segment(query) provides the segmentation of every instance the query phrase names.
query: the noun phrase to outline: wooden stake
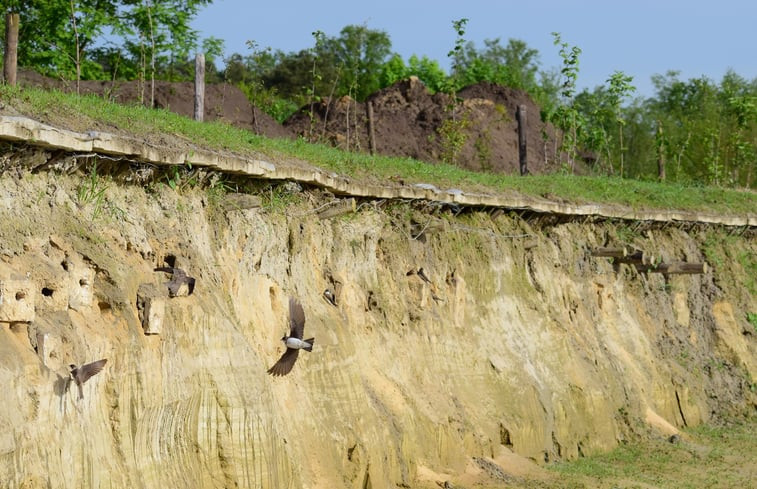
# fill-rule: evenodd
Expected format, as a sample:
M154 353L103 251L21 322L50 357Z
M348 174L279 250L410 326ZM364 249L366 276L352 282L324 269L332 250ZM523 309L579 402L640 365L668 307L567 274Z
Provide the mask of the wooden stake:
M318 216L320 220L332 218L343 214L352 213L356 212L356 201L353 197L348 199L345 199L338 202L334 205L318 213Z
M628 253L628 249L626 247L616 248L609 248L602 247L591 250L591 255L597 257L608 257L619 258L626 257Z
M661 263L657 265L643 264L639 264L635 265L637 270L641 272L647 272L669 274L701 274L706 273L707 269L706 263L673 262L674 263Z
M11 86L15 86L17 79L17 58L18 40L20 20L19 19L19 13L6 13L6 20L5 52L4 59L4 75L5 83Z
M652 265L655 261L654 256L640 250L627 250L626 256L617 258L616 262L623 263L644 264L648 265Z
M195 87L194 110L194 119L197 121L203 121L204 115L205 81L205 58L203 53L198 53L196 56L195 69Z
M519 156L520 172L521 175L525 175L529 174L527 166L527 149L526 126L527 118L525 105L519 105L516 114L518 129Z
M375 126L374 121L374 117L373 102L369 100L366 106L369 137L369 146L370 154L375 154L376 150L375 132L374 129Z

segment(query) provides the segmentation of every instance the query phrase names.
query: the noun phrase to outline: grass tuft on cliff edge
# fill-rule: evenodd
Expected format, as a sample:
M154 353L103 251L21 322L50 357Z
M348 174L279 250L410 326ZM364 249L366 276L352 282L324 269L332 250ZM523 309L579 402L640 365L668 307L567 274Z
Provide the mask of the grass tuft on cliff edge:
M696 186L595 176L580 176L556 174L525 177L474 172L445 164L433 164L407 158L377 156L342 151L325 145L296 140L266 138L221 122L198 122L166 110L116 104L92 95L79 96L56 91L0 85L0 113L24 115L48 124L84 133L92 129L129 134L138 138L161 134L193 143L207 149L224 150L277 162L295 159L359 180L377 181L396 176L409 183L430 183L442 188L455 188L483 192L513 192L562 200L573 203L594 203L623 205L638 209L656 209L743 215L757 213L757 193L717 187Z

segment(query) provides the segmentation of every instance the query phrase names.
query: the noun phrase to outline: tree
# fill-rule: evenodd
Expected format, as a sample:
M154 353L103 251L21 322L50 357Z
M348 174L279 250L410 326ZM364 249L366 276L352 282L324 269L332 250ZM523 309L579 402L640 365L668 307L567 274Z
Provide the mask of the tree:
M400 80L406 79L412 76L418 77L433 94L443 89L446 83L447 75L437 61L432 60L426 56L420 58L416 55L410 56L406 65L399 54L394 54L389 60L382 65L380 72L380 88L384 88L393 84Z
M19 65L32 67L44 74L64 78L100 79L118 76L117 69L129 74L139 71L146 74L148 62L152 74L171 67L171 62L185 61L198 42L198 33L189 25L202 6L209 4L212 0L62 0L12 0L6 3L9 9L17 9L21 17L19 52ZM107 34L116 37L111 43L95 47Z
M623 115L622 106L623 100L631 94L636 89L631 83L634 77L626 75L620 71L615 71L607 80L608 86L607 90L610 104L618 130L619 139L618 140L618 152L620 164L620 176L622 179L624 172L624 155L625 151L623 139L623 128L626 122Z
M323 52L329 59L333 59L340 68L340 79L338 83L339 92L353 94L354 99L363 100L381 87L380 79L381 67L391 53L391 42L386 32L367 28L365 25L348 25L342 29L338 38L325 38L322 48Z
M18 62L20 66L33 67L44 74L68 79L81 78L87 79L102 78L104 74L101 67L87 56L88 51L95 42L116 19L117 3L105 0L50 0L43 2L32 0L14 0L8 3L8 9L19 11L20 19Z
M584 118L574 105L574 97L576 92L579 67L579 57L582 50L576 46L571 47L568 43L563 42L559 33L553 32L553 41L555 45L560 47L559 54L563 61L563 65L560 74L560 102L546 114L546 118L563 131L561 149L567 153L569 168L573 172L580 142L585 124Z
M525 42L517 39L510 39L506 47L501 46L500 38L484 40L485 47L479 51L472 41L465 43L459 51L455 53L453 61L453 76L459 79L459 85L463 86L485 81L528 91L535 91L537 86L536 77L538 70L538 50L529 48Z

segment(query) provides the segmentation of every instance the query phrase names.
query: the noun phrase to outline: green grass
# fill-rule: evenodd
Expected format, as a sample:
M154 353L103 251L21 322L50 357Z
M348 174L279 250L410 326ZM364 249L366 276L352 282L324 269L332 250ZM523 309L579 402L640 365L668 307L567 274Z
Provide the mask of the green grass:
M687 430L686 439L674 444L661 439L625 446L621 446L609 453L551 465L549 471L558 476L560 487L625 487L688 488L718 488L749 487L757 468L757 423L754 419L749 421L742 420L723 426L705 425Z
M294 159L304 161L324 169L355 178L374 182L397 176L409 183L430 183L442 188L459 188L470 191L489 192L518 192L526 195L556 197L574 203L593 203L618 204L638 209L652 209L700 211L740 215L757 212L757 192L710 187L688 186L605 177L594 177L562 175L521 176L471 172L448 164L432 164L406 158L383 157L342 151L324 145L307 143L302 140L271 139L219 122L200 123L165 110L151 110L143 107L118 105L94 96L78 96L57 91L2 86L0 90L0 98L5 104L30 117L76 131L98 130L129 133L137 137L160 134L174 135L209 149L223 149L268 160L275 163Z

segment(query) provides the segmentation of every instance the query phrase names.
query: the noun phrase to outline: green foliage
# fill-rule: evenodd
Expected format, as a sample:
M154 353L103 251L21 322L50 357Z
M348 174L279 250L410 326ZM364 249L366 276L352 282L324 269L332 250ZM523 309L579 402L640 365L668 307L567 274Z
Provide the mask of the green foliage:
M465 41L464 37L465 33L465 27L469 19L465 18L462 18L457 20L453 20L452 24L457 36L456 38L454 47L447 54L452 63L452 74L443 90L444 91L450 93L454 93L459 86L459 70L456 69L462 62L464 54Z
M753 327L755 334L757 334L757 313L753 313L749 312L747 314L747 320Z
M18 55L19 66L30 66L45 74L53 76L62 76L68 79L76 79L78 59L82 78L102 78L104 74L101 67L86 56L93 44L105 31L107 27L117 21L117 9L113 2L102 0L49 0L42 2L35 0L18 0L9 3L8 10L17 11L20 17Z
M441 125L437 130L439 136L442 149L441 158L446 163L453 164L457 163L459 155L468 138L467 130L470 125L470 120L466 113L461 117L452 117L444 120Z
M407 79L411 76L416 76L421 80L431 93L435 93L444 89L447 85L447 75L437 61L432 60L426 56L420 58L413 54L408 60L407 66L398 54L395 54L382 66L380 79L381 87L387 87L401 80Z
M86 178L81 182L77 188L77 204L83 207L88 205L92 206L91 222L101 216L103 211L107 211L112 218L123 219L125 212L117 206L113 205L106 200L106 192L109 187L105 178L100 176L97 171L97 160L95 159Z
M637 145L628 149L634 158L628 158L630 175L637 177L652 173L658 147L667 163L667 177L675 181L708 183L732 186L754 187L754 178L757 171L757 83L745 80L731 72L727 73L719 85L704 77L681 81L677 72L652 77L657 94L628 111L634 117L626 117L629 136ZM647 134L653 134L658 127L663 130L657 141L649 141Z
M620 176L623 177L624 171L624 157L625 149L623 145L623 128L625 124L625 119L621 107L622 102L636 89L631 83L633 77L626 75L620 71L616 71L607 79L608 87L607 92L609 96L610 105L612 109L614 117L614 121L617 125L619 138L618 141L618 150L620 165Z
M581 49L563 42L559 33L553 32L554 45L560 47L559 54L563 61L563 65L560 74L560 102L546 114L546 118L563 131L562 140L560 150L565 152L567 156L567 164L572 174L574 169L585 125L585 118L577 109L574 103L574 98L576 90L579 70L579 57Z
M538 71L538 50L529 48L525 42L517 39L510 39L506 47L500 46L500 38L492 40L487 38L484 42L485 46L484 50L477 50L473 42L466 43L455 55L453 67L453 75L457 80L457 89L466 86L484 81L532 92L537 90L536 75Z
M82 206L93 204L92 220L94 221L100 214L104 206L105 191L109 187L103 183L103 179L97 174L97 164L95 160L92 166L89 174L87 178L83 180L77 188L77 203Z
M178 62L184 63L192 49L196 47L198 39L197 32L189 26L201 6L208 4L212 0L122 0L118 1L102 0L18 0L9 3L10 10L17 9L20 15L19 50L19 65L32 67L44 74L71 79L76 79L78 63L81 79L108 79L141 74L144 80L145 74L156 68L168 69L162 75L171 76L171 67ZM115 36L107 45L95 48L96 42L108 33Z

